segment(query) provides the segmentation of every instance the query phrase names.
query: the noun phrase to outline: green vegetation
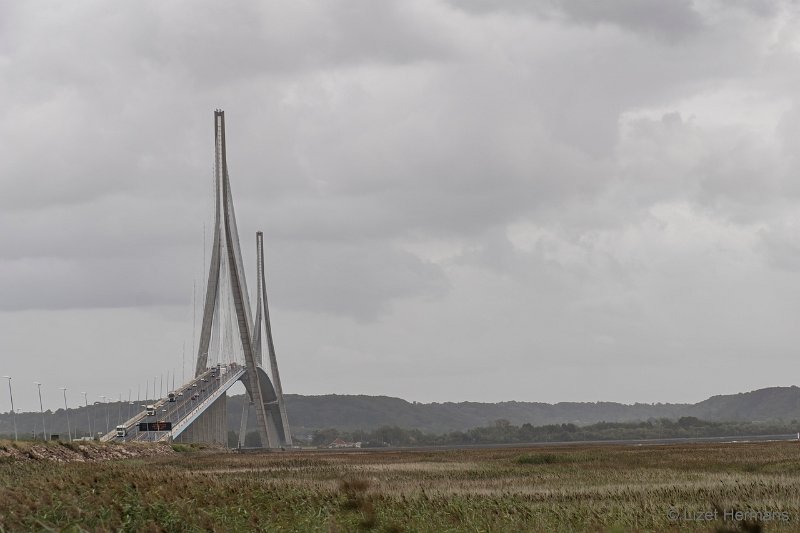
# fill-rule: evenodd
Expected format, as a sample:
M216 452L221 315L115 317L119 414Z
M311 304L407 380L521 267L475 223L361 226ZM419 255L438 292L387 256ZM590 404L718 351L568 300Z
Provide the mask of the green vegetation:
M146 459L60 463L52 461L0 462L0 531L54 530L187 531L573 531L744 531L744 521L723 520L723 512L743 511L775 514L759 521L769 531L796 531L800 512L800 466L797 443L770 443L649 446L556 446L545 449L507 449L419 452L403 451L347 452L227 453L204 450ZM687 520L699 513L710 516L716 511L717 519ZM750 531L758 531L758 520L752 520Z
M585 426L573 424L556 424L536 426L527 423L517 426L504 419L496 420L492 425L473 428L465 431L455 431L444 434L425 433L417 429L407 429L394 426L385 426L369 431L344 431L334 428L313 431L310 439L295 438L299 442L325 447L337 438L350 442L361 442L364 447L388 447L473 445L496 444L514 444L544 442L575 442L621 440L635 440L732 436L787 435L795 434L800 426L795 422L711 422L688 416L675 421L670 419L654 419L644 422L601 422ZM246 435L244 447L260 447L260 438L257 432L251 431ZM228 447L238 448L238 436L236 432L228 431ZM175 451L187 451L182 447L176 444ZM74 445L64 442L65 447Z
M500 403L452 402L423 404L385 396L347 395L308 396L288 394L286 398L289 418L296 435L309 438L315 429L335 428L341 431L374 430L385 426L417 429L426 433L442 434L486 425L493 420L504 419L517 426L528 423L534 426L570 424L584 426L601 422L632 422L690 417L716 422L727 421L790 422L797 419L800 412L800 388L794 386L768 388L740 394L716 396L696 404L636 404L628 405L612 402L565 402L554 404L509 401ZM114 428L116 424L129 418L143 401L131 406L126 402L112 402L69 410L72 430L80 436L89 436L88 428L103 433ZM17 414L16 419L19 436L28 438L41 434L42 415L37 412ZM229 430L239 432L243 395L229 396L227 404ZM46 425L49 431L65 435L67 430L66 411L59 409L54 412L45 411ZM10 413L0 413L0 435L13 436L12 417ZM248 427L256 428L255 413L251 408Z
M586 457L575 454L565 454L543 453L534 453L519 456L515 461L519 464L529 464L538 465L564 463L571 463L591 460Z
M353 442L362 442L364 447L487 444L504 444L546 442L570 442L616 440L632 440L736 436L785 435L797 433L798 425L793 423L709 422L692 417L683 417L675 421L669 419L651 420L646 422L618 423L602 422L586 426L578 426L574 424L565 424L538 426L527 424L516 426L505 420L497 420L493 425L448 433L443 435L427 434L415 429L405 429L387 426L371 431L345 432L332 428L314 432L312 439L314 445L326 445L338 438Z

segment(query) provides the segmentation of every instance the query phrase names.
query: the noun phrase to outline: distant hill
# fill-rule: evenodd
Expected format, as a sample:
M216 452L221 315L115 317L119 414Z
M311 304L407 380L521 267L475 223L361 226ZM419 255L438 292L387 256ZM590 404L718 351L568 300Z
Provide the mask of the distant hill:
M774 387L730 395L718 395L693 405L689 409L688 414L704 420L721 421L750 421L754 422L780 420L788 421L800 420L800 388L796 386L789 387Z
M426 432L438 433L465 429L492 424L496 419L506 419L513 424L530 423L534 425L561 423L589 424L601 421L636 421L651 418L676 418L681 416L689 406L677 404L641 404L627 405L609 402L587 403L562 403L554 404L523 402L480 403L476 402L412 403L398 398L348 395L302 396L289 394L286 399L289 417L292 425L298 428L312 428L335 427L341 429L368 429L386 425L419 429Z
M337 395L307 396L290 394L286 397L289 419L295 434L310 434L314 429L368 430L388 425L420 430L427 433L440 433L490 425L496 420L505 419L515 425L529 423L535 426L568 423L586 425L601 422L622 422L643 421L653 418L677 418L691 416L710 421L800 421L800 388L793 386L767 388L745 393L715 396L696 404L625 404L610 402L565 402L554 404L527 402L480 403L476 402L417 403L387 396ZM78 428L84 435L90 421L95 431L113 428L119 419L126 419L130 409L127 404L112 403L69 410L72 429ZM21 413L16 417L19 434L30 435L34 430L41 431L41 413ZM48 432L66 433L66 417L63 409L44 413ZM231 430L238 431L242 409L242 395L228 398L228 425ZM13 428L10 412L0 415L0 435L13 435ZM249 428L255 428L255 416L251 408Z
M794 386L766 388L746 393L715 396L696 404L624 404L612 402L564 402L553 404L533 402L520 402L480 403L476 402L416 403L392 397L356 395L286 396L288 415L293 429L298 432L330 427L344 430L371 429L387 425L438 433L491 425L495 420L504 419L515 425L529 423L535 426L568 423L586 425L601 422L622 422L645 421L651 418L664 418L677 419L684 416L691 416L710 421L786 421L800 420L800 388ZM233 428L230 418L241 419L241 396L228 398L229 424ZM250 427L255 427L255 417L251 412Z

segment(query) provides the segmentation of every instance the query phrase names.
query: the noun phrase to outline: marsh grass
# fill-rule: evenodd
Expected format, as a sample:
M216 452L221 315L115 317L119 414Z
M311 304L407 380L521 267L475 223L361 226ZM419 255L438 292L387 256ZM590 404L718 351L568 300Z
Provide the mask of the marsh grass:
M582 453L535 453L522 455L516 458L516 463L523 465L566 464L570 463L589 462L597 459L592 455L583 451Z
M0 462L0 531L52 530L189 531L657 531L744 531L743 526L768 531L797 531L800 508L800 450L796 443L756 443L723 445L619 446L574 446L539 449L503 449L426 452L304 452L241 454L191 450L167 457L85 463L58 463L46 461ZM672 508L689 511L740 509L789 512L790 523L671 522L666 513Z

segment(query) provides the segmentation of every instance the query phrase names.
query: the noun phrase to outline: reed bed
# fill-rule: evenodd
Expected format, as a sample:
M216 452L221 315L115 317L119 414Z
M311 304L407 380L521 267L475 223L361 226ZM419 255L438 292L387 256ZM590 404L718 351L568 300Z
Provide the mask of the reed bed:
M546 448L441 451L295 452L248 454L203 451L148 458L94 462L0 461L0 531L39 530L80 531L620 531L800 531L800 446L793 442L756 443L652 446L574 446ZM725 512L751 512L749 520L725 519Z

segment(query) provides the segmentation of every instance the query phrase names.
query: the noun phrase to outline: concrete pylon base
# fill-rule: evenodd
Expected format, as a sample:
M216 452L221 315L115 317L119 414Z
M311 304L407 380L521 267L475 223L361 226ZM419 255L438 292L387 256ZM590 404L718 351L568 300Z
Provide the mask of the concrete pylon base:
M202 443L220 445L226 447L228 446L227 435L227 395L223 394L214 402L191 424L172 442L179 443Z

